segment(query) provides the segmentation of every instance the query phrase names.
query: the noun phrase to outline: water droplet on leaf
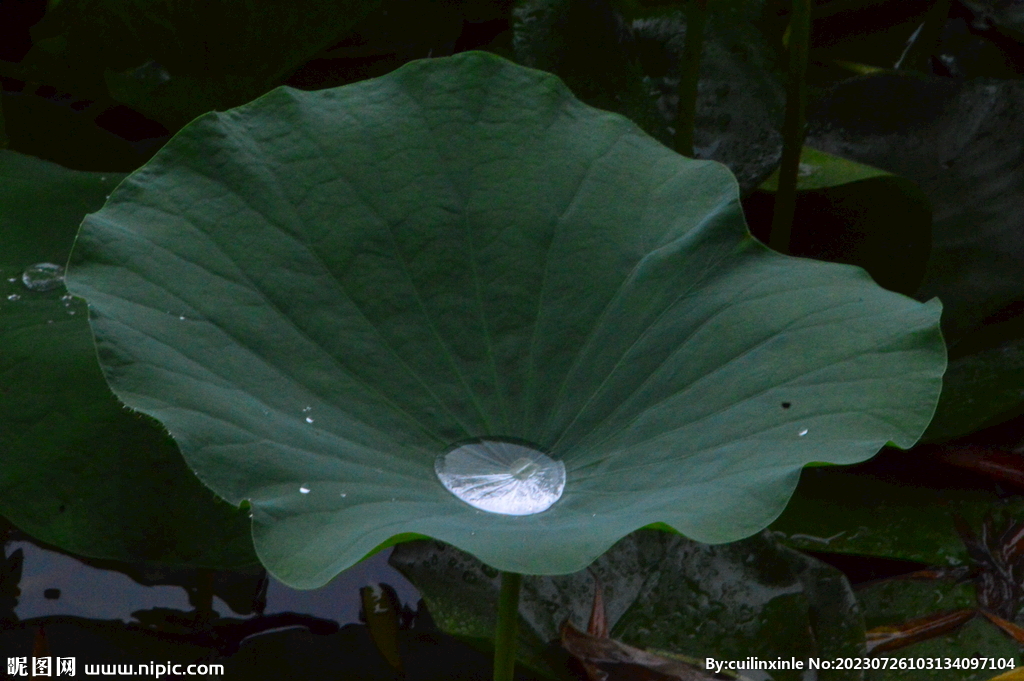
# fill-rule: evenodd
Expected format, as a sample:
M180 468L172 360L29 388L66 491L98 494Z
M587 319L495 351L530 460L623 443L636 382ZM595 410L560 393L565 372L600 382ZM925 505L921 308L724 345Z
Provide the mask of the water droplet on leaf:
M310 493L310 489L302 485L299 489L300 493L305 494L306 494Z
M306 417L305 420L307 423L312 424L314 421L315 420L310 417Z
M459 499L483 511L508 515L527 515L539 513L547 509L561 497L565 483L565 466L539 451L522 445L502 441L486 440L455 448L435 461L435 471L442 484Z
M25 287L34 291L48 291L60 287L63 283L64 271L63 267L57 264L44 262L35 264L28 267L22 274L22 281Z
M11 294L7 296L7 300L11 301L15 301L20 300L21 296L18 294Z
M802 429L798 434L800 437L804 436L808 434L808 429Z

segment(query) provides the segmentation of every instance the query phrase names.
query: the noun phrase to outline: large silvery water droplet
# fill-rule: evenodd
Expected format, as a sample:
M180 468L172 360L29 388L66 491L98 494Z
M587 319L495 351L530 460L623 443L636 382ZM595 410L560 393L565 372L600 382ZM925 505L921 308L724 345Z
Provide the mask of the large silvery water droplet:
M49 291L58 288L63 284L64 278L64 268L57 264L43 262L35 264L28 267L22 274L22 281L25 287L34 291Z
M435 460L435 471L442 484L458 498L476 508L489 512L510 515L527 515L539 513L547 509L560 498L564 490L566 476L564 463L553 459L541 452L523 445L495 440L486 440L460 446Z

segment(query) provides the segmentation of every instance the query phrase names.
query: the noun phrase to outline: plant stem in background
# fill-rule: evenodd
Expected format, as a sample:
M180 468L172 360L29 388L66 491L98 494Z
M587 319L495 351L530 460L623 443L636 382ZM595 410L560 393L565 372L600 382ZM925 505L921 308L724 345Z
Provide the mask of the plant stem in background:
M196 575L196 584L194 590L190 592L190 603L197 612L206 616L214 614L213 605L215 572L211 569L202 568L197 570Z
M8 145L8 139L6 135L5 119L2 106L2 102L0 102L0 149L6 149Z
M518 606L522 575L517 573L502 572L498 608L498 616L495 635L494 672L494 681L512 681L514 674L516 654L518 639Z
M796 191L800 157L805 131L807 93L806 76L808 61L811 0L793 0L789 32L789 69L785 117L783 127L783 148L769 245L776 251L788 253L795 210Z
M691 0L688 8L684 49L681 66L681 75L678 92L679 100L676 120L675 149L679 154L689 157L694 157L694 130L701 55L707 18L707 0Z
M951 8L951 0L936 0L926 14L922 23L915 31L908 41L907 46L899 59L894 65L895 71L900 69L927 73L931 73L930 60L936 51Z

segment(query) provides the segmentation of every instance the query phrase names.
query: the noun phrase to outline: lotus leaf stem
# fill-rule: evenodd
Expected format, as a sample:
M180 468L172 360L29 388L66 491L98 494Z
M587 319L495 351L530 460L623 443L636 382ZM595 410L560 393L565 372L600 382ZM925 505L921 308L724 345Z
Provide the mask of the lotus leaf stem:
M675 136L675 149L679 154L689 157L694 157L694 134L701 55L707 18L707 0L691 0L688 10L684 48L681 66L681 75L678 93L679 101L677 112Z
M807 92L806 76L808 61L811 8L811 0L793 0L789 34L789 69L785 117L783 125L783 148L769 245L776 251L788 254L795 212L796 194L800 155L805 135Z
M494 673L494 681L511 681L514 677L516 654L518 639L518 612L519 596L522 578L521 574L509 572L502 572L498 606L498 616L495 634Z

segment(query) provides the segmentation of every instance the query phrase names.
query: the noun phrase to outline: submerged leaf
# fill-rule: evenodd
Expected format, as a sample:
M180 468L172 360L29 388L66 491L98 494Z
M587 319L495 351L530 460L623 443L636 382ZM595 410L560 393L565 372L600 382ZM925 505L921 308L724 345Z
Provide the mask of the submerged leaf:
M672 659L744 660L751 655L764 659L851 656L863 656L864 624L848 581L836 569L779 545L763 534L733 544L714 546L702 545L667 532L643 530L621 540L588 569L571 575L524 577L520 605L520 662L541 670L546 661L544 642L560 638L565 620L581 624L594 614L595 577L599 578L611 639ZM415 542L396 546L390 562L417 586L439 627L449 633L477 639L493 638L498 574L469 555L435 542ZM777 681L797 681L804 673L791 669L770 672ZM855 671L831 670L826 678L831 681L860 679Z
M591 681L603 681L617 679L637 679L692 681L715 681L715 676L694 665L639 649L609 638L596 636L578 630L567 620L560 629L561 645L571 654L582 662ZM621 668L637 667L647 673L620 673L611 678L601 665L613 665Z
M913 445L932 415L945 363L936 302L922 304L878 288L861 269L776 255L750 237L744 226L734 179L721 164L686 159L661 146L624 118L582 105L555 77L482 53L413 62L382 78L315 93L281 88L242 108L200 117L118 188L102 211L85 219L67 276L72 292L88 299L100 360L115 391L129 406L162 420L201 479L234 504L251 499L256 549L267 568L292 586L319 586L394 536L427 535L465 549L496 568L533 575L581 570L625 534L658 521L702 542L725 542L756 533L782 510L806 462L861 462L888 442ZM518 516L479 510L449 491L435 473L437 457L481 439L521 444L565 465L564 492L545 512Z

